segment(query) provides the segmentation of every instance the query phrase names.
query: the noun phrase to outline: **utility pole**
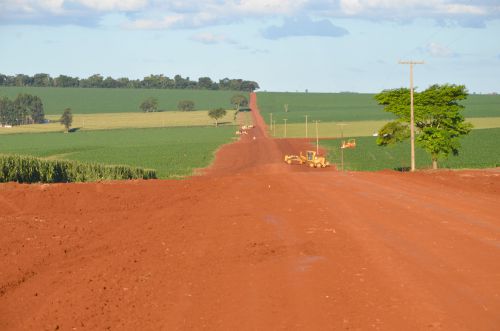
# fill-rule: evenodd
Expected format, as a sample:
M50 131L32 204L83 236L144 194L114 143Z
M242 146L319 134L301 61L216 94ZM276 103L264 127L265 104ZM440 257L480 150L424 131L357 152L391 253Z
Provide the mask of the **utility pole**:
M413 74L413 66L417 64L424 64L424 61L399 61L399 64L410 64L410 95L411 99L410 116L410 130L411 152L411 171L414 172L415 170L415 140L414 117L414 97Z
M287 119L283 119L284 121L284 126L285 124L284 129L284 136L286 139L287 135Z
M342 144L340 148L341 154L341 170L343 173L344 169L344 149L342 145L343 145L343 127L348 124L342 123L338 124L336 124L340 126L341 130L341 144Z
M305 115L305 134L307 140L308 137L308 116L310 115Z
M273 135L275 138L276 134L276 121L273 121Z
M316 154L320 153L319 152L319 141L318 126L318 122L320 121L316 120L313 122L315 122L316 134Z

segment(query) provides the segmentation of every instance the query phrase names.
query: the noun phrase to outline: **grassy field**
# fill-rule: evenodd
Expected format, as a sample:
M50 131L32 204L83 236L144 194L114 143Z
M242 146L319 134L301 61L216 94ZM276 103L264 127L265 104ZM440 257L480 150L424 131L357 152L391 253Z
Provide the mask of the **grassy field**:
M309 121L318 120L324 122L332 122L342 121L346 122L361 121L375 121L390 120L393 118L392 114L383 111L383 107L378 105L371 94L343 93L282 93L258 92L258 98L259 108L266 122L270 124L270 113L273 113L273 119L278 124L282 124L285 117L290 124L295 123L304 123L305 119L305 114L309 116ZM500 117L500 95L471 95L463 103L466 107L464 113L467 118L477 117ZM288 112L284 111L284 104L288 104Z
M388 121L355 121L353 122L322 122L318 123L318 137L329 138L341 137L341 128L342 128L344 137L354 137L371 136L379 130ZM474 129L500 128L500 117L491 117L487 118L472 118L466 119L474 125ZM306 129L305 122L301 123L297 123L287 124L286 131L286 136L290 138L301 138L306 137ZM285 136L285 124L278 124L273 131L274 136L280 138ZM315 128L315 123L308 122L308 137L315 137L316 133Z
M376 137L362 137L356 139L357 147L354 149L348 149L344 150L344 157L345 169L354 170L374 170L407 168L410 166L410 150L409 141L389 147L382 147L376 146ZM500 166L500 149L498 145L500 141L500 128L492 129L473 130L470 135L462 139L462 146L459 156L451 156L446 160L439 162L439 167L444 168L481 168L496 167ZM337 164L340 169L340 140L324 140L319 143L328 150L328 157L331 162ZM417 147L416 150L416 164L417 168L431 168L431 160L428 154L423 150Z
M54 88L32 87L0 87L0 96L7 96L14 99L18 93L27 93L41 97L44 106L45 114L52 115L60 115L68 107L72 109L73 114L115 113L138 112L140 103L149 97L154 97L158 99L160 109L169 111L177 109L178 101L187 99L194 101L196 110L207 110L220 107L228 109L231 108L230 101L231 97L235 94L244 94L244 92L224 91L192 90L135 89L115 89L93 88Z
M186 112L170 111L168 112L144 113L114 113L92 114L74 114L72 127L78 131L135 128L170 127L191 126L210 126L214 125L214 121L209 117L207 111L196 111ZM49 123L45 124L38 124L18 126L10 128L0 128L0 134L26 133L49 132L60 132L64 131L64 126L59 123ZM229 125L237 124L234 120L234 110L229 110L226 116L218 121L220 124ZM52 121L58 121L60 115L47 115L46 117Z
M65 159L108 164L119 164L145 168L156 169L159 178L173 178L190 175L195 168L205 167L210 164L214 156L214 152L223 144L232 141L234 134L234 128L230 126L215 128L216 127L163 128L90 131L82 131L69 134L57 133L40 133L3 135L0 140L0 154L12 154L31 155L51 159Z

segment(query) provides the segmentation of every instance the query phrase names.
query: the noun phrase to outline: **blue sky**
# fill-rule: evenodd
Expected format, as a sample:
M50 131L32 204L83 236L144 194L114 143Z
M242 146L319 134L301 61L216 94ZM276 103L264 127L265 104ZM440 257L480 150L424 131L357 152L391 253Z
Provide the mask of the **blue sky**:
M55 76L62 74L84 77L99 73L105 76L139 78L152 74L163 74L172 78L176 73L195 79L204 75L216 80L226 77L256 80L263 90L273 91L374 92L408 85L409 67L398 64L398 60L422 60L427 63L415 67L415 84L422 89L436 83L465 84L470 92L487 93L500 91L500 0L207 0L203 1L117 0L0 0L0 73L11 74L23 73L32 75L41 72Z

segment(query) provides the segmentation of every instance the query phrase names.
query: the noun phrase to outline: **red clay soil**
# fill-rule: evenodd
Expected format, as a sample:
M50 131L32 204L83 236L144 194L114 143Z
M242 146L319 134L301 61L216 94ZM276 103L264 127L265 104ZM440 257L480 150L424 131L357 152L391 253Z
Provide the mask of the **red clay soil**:
M200 175L186 180L109 182L80 184L26 185L12 183L0 185L0 330L391 330L500 330L500 171L450 171L403 173L389 171L373 173L342 172L285 165L282 154L308 148L307 142L298 140L273 140L268 138L253 95L251 99L257 128L238 142L221 148L213 166Z

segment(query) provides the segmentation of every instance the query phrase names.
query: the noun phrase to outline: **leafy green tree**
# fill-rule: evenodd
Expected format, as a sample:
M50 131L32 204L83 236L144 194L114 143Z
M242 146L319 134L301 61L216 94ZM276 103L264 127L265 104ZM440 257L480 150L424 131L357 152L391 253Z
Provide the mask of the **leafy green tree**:
M33 85L36 86L44 87L48 87L52 85L52 79L49 74L43 73L38 73L33 76Z
M233 95L230 101L230 102L235 108L235 109L239 110L240 107L244 107L248 105L248 100L244 95L238 94L234 94L236 95Z
M460 137L469 133L473 126L467 122L461 112L465 107L458 102L467 98L466 86L446 84L444 85L433 85L422 92L414 94L414 111L416 135L416 143L430 154L432 159L433 169L438 169L438 160L447 158L449 154L458 155L460 146ZM400 88L402 89L386 90L374 96L378 103L385 106L384 110L397 116L396 120L385 125L379 132L377 144L383 146L389 145L409 138L410 108L410 89Z
M208 112L208 116L213 119L215 120L215 123L217 127L218 125L218 121L219 119L224 117L226 114L227 113L225 109L221 108L216 108L218 109L213 109Z
M65 131L66 133L70 131L69 130L72 124L73 118L72 113L70 108L66 108L63 113L60 119L61 124L65 126L66 131Z
M150 97L142 102L139 107L141 111L146 112L154 112L158 111L158 101L156 98Z
M15 123L9 123L17 125L35 123L43 123L44 119L44 115L43 104L40 97L28 94L20 93L16 98L13 103L13 110L15 113L16 120Z
M214 87L214 82L208 77L200 77L197 84L199 89L213 89Z
M195 107L195 103L193 101L189 100L182 100L180 101L179 102L177 108L182 111L193 111Z

